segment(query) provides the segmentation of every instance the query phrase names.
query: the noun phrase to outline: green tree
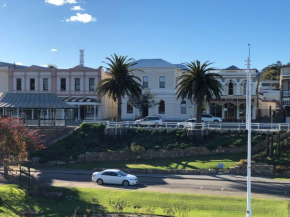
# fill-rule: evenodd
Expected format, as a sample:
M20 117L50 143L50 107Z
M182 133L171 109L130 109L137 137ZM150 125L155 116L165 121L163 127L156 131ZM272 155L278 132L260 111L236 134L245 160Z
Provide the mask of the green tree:
M144 147L141 146L136 144L137 143L132 143L131 146L131 150L133 154L135 157L135 165L137 161L137 158L138 156L143 154L145 151Z
M116 101L118 106L117 113L117 122L121 121L122 103L122 99L125 95L129 95L137 97L142 94L142 85L137 81L141 81L139 78L133 75L133 71L139 71L135 69L130 68L137 63L134 63L132 58L128 58L127 56L119 56L115 54L109 58L105 58L110 62L105 62L108 66L108 74L111 76L102 80L97 83L96 93L101 97L106 95L110 98L112 98Z
M155 95L148 91L147 91L140 96L135 96L131 95L130 94L129 99L134 107L138 109L140 116L143 117L144 115L144 111L150 109L148 108L152 108L158 104L154 99L155 99Z
M262 81L269 80L280 80L280 75L282 66L290 66L290 63L288 63L285 65L283 65L281 61L277 61L276 63L269 65L266 67L262 69L262 74L261 79Z
M186 98L192 101L191 102L195 101L197 105L196 122L201 124L201 120L203 103L206 99L209 103L213 98L220 99L221 92L222 88L222 84L217 80L223 77L219 75L220 74L209 72L216 69L208 67L213 63L208 62L208 61L202 64L199 60L188 63L184 63L188 68L185 73L178 77L177 94L177 98L185 99Z

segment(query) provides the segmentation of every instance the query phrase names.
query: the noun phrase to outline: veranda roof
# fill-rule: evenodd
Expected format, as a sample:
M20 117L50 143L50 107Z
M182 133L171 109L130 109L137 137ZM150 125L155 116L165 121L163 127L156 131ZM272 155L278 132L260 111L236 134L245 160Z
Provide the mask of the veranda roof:
M66 103L54 94L52 93L10 93L0 92L0 108L14 108L35 109L74 109L75 107Z

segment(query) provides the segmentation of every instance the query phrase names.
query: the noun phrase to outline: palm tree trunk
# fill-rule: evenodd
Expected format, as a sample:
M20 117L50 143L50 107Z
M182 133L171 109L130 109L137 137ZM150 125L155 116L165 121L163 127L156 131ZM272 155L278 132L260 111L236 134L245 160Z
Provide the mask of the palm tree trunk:
M122 97L120 96L119 95L117 101L118 99L117 117L117 122L120 122L121 121L122 109Z
M197 105L196 121L196 123L200 124L201 123L202 115L202 109L203 105L202 102L198 102ZM197 126L194 128L199 129L201 128L201 126Z

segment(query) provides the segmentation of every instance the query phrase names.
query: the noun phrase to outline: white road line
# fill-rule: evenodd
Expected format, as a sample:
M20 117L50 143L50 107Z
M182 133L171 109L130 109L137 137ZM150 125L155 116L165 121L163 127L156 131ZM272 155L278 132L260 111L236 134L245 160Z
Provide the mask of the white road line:
M223 188L220 190L223 191L225 189Z
M203 185L200 189L201 191L203 189Z
M285 194L286 196L286 192L285 190Z

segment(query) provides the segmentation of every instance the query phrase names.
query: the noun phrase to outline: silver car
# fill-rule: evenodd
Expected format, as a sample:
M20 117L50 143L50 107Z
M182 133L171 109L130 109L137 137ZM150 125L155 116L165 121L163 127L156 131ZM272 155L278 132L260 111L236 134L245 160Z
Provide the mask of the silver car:
M187 121L177 123L176 127L181 128L189 128L197 126L200 126L200 124L196 124L196 122L195 118L193 118L186 120ZM203 127L205 127L205 123L204 121L200 121L202 122L201 125Z
M119 184L125 186L133 185L137 185L138 183L138 178L134 175L128 174L120 170L116 169L109 169L99 172L94 172L92 175L92 181L95 182L100 185L105 184Z
M155 116L147 116L147 117L135 121L135 126L140 126L138 127L145 126L155 126L157 127L161 125L163 120L162 119L161 117Z

